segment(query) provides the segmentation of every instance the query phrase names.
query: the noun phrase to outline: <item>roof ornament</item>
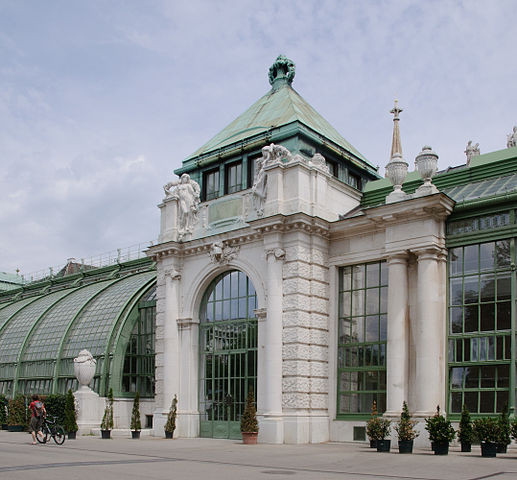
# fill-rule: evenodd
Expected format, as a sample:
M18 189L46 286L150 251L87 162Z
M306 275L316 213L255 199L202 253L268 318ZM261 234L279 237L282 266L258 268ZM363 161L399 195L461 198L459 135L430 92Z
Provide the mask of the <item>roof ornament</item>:
M283 55L279 55L269 70L269 82L273 87L276 80L282 80L288 84L291 85L295 76L295 63Z
M424 146L419 154L415 157L415 167L424 181L424 183L415 191L414 197L417 197L434 194L439 192L436 186L432 182L432 177L437 173L438 159L438 155L432 150L430 146Z
M386 198L386 203L391 203L406 199L407 195L402 190L402 185L407 175L408 169L408 163L403 160L401 143L399 125L400 120L399 115L403 110L398 105L398 100L395 100L394 108L389 112L394 115L393 122L394 120L392 143L391 154L389 163L386 166L386 177L392 182L394 189Z
M465 150L464 153L466 154L467 160L467 167L469 167L471 162L472 157L480 155L479 142L474 145L472 145L472 140L469 140Z
M517 126L514 126L513 128L513 132L507 135L507 148L516 147L517 147Z

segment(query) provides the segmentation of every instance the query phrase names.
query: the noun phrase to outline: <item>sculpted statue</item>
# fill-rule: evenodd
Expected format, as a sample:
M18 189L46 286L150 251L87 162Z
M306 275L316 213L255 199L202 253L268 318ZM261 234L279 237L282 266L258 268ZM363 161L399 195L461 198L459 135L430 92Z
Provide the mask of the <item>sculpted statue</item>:
M323 155L316 153L311 159L311 163L321 170L322 170L327 173L330 173L330 169Z
M469 166L472 158L473 156L480 155L479 142L474 145L472 145L472 140L469 140L464 153L466 154L467 160L467 166Z
M231 247L227 245L223 242L216 242L212 244L209 253L212 263L217 264L227 264L236 257L239 251L239 247Z
M200 202L200 188L198 183L190 178L189 174L183 173L179 180L171 181L164 186L164 190L167 198L172 198L178 200L178 240L181 240L188 235L192 234L193 229L198 220L198 206Z
M264 205L267 194L267 174L264 169L269 165L282 162L284 159L288 161L292 160L292 156L288 149L280 145L276 145L272 143L268 146L262 147L262 157L256 160L256 165L254 181L252 188L252 201L253 207L256 211L259 217L263 216Z
M507 135L507 148L516 147L517 147L517 126L514 126L513 128L513 132Z

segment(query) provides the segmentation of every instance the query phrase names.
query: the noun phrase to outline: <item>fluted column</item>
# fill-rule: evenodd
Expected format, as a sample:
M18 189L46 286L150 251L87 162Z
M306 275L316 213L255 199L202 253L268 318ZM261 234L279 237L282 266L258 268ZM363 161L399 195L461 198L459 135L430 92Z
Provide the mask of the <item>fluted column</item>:
M409 349L408 318L408 273L407 268L408 256L404 253L391 255L388 260L389 277L388 282L388 306L387 329L387 403L386 416L400 416L403 401L408 401Z
M443 409L443 384L444 368L443 347L445 340L445 321L443 314L442 282L446 280L440 277L439 261L441 254L441 250L432 248L415 252L418 260L417 277L417 314L413 325L414 331L416 360L415 371L416 384L415 389L415 415L424 417L432 415L439 404Z

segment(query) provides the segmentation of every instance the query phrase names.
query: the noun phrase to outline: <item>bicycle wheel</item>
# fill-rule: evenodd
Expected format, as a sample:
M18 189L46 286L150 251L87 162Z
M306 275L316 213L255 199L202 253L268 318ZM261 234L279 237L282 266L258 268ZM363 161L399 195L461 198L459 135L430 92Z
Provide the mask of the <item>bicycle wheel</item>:
M62 426L56 426L53 433L53 437L56 444L61 445L64 443L65 439L65 432Z
M40 436L37 431L36 434L36 438L38 442L44 444L47 442L49 434L47 429L48 428L44 427L41 429L42 435Z

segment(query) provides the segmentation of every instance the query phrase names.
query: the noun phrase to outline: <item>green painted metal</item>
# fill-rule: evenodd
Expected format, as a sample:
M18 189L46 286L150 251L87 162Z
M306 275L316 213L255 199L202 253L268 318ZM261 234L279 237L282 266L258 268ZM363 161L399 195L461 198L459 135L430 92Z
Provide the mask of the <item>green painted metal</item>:
M3 332L4 327L6 327L10 318L39 298L40 297L32 297L13 302L5 308L0 311L0 339Z
M76 289L71 289L69 292L65 291L64 295L56 299L55 302L48 306L46 310L40 314L38 318L34 321L25 338L19 352L16 362L17 366L15 372L13 380L13 395L15 395L17 390L18 384L18 380L20 376L20 372L22 364L22 359L25 353L27 345L33 333L37 328L40 323L51 310L60 302L65 298L75 293Z
M111 285L115 282L114 281L110 281L99 291L94 294L93 296L89 296L83 303L76 313L68 323L61 338L57 351L56 360L53 377L52 388L52 393L58 393L58 383L60 372L60 363L62 358L62 354L64 343L72 326L81 313L86 307L95 297L99 295ZM85 288L89 286L89 285L82 287Z
M517 248L516 244L517 242L515 239L511 242L510 249L510 254L513 261L513 270L511 276L512 305L511 310L511 360L509 386L509 413L511 416L515 416L516 410L516 389L517 385L516 381L517 369L517 343L516 339L517 325L517 281L515 267L517 256Z
M113 362L110 366L109 371L111 375L110 382L110 386L116 390L120 395L122 391L122 374L125 351L129 337L139 316L138 308L138 302L156 281L156 278L152 278L135 292L133 296L125 303L117 317L118 321L114 324L110 334L105 353L105 359L111 352L113 355ZM124 343L124 334L130 331ZM108 367L105 361L106 370Z

